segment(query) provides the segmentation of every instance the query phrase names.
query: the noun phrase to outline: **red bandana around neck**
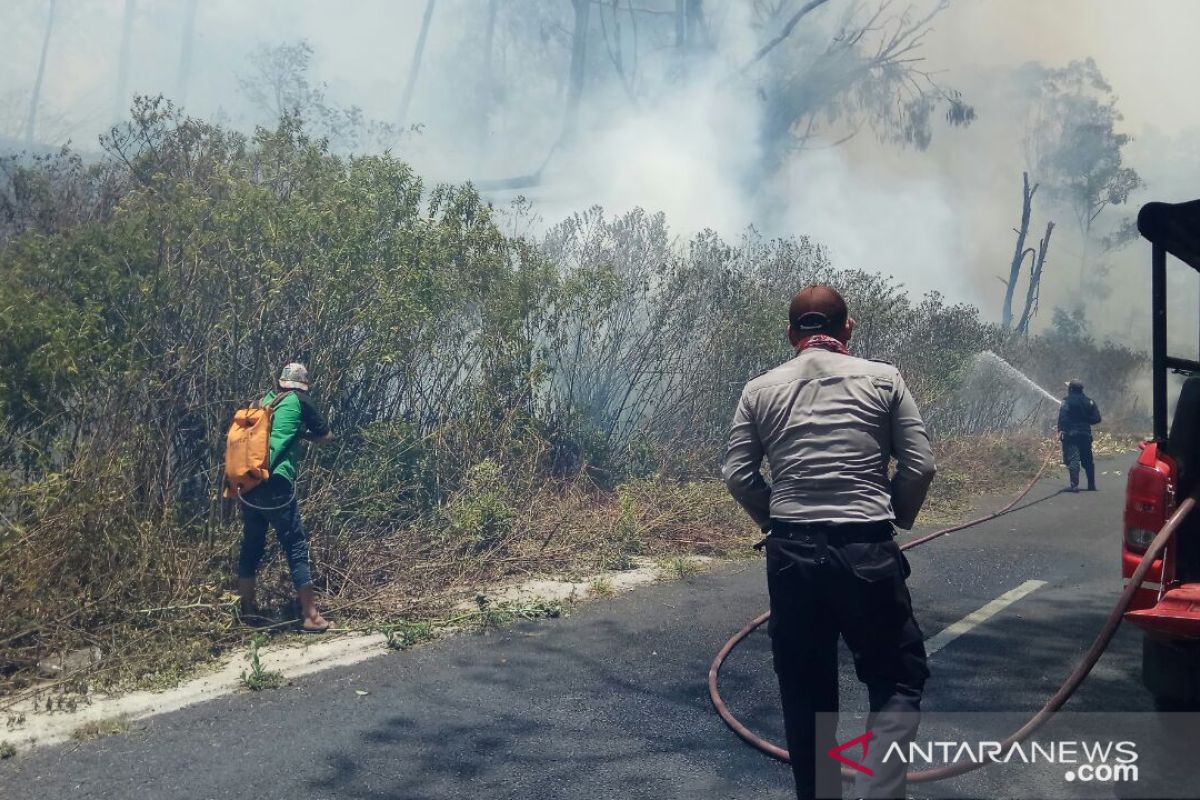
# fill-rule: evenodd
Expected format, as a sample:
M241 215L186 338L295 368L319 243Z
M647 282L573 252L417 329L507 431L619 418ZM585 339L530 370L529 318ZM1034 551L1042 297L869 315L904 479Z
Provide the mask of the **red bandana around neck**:
M845 355L850 355L847 346L842 342L834 337L822 334L815 334L801 339L795 344L795 349L798 354L808 349L813 348L839 353Z

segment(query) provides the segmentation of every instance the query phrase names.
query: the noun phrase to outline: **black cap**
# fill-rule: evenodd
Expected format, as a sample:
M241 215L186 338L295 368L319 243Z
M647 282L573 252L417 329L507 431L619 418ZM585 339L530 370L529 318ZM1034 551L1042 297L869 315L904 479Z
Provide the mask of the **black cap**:
M804 333L837 332L844 326L848 317L848 311L845 302L839 293L829 286L815 285L803 289L792 298L789 308L789 322L793 330Z

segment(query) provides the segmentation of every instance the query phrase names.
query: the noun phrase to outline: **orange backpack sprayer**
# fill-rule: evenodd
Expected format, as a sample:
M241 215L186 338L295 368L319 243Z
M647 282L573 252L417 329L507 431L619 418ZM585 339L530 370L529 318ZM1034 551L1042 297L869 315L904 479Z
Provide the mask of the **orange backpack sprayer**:
M275 407L291 393L286 391L278 394L266 406L256 402L250 407L236 411L227 435L225 463L225 485L224 496L228 498L240 497L253 489L270 477L270 448L271 420Z

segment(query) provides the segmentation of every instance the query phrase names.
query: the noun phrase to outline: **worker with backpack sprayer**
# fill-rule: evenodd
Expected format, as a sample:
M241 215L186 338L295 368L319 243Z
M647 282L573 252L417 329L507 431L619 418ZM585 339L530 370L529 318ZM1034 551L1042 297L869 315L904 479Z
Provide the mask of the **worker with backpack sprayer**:
M309 377L304 364L290 363L283 368L275 391L269 392L254 407L237 411L227 439L226 466L226 497L237 497L242 508L244 527L238 570L238 586L243 620L253 623L259 620L256 605L256 572L264 554L268 526L274 527L278 541L287 558L301 613L301 631L320 634L331 627L317 609L312 579L307 537L302 526L295 491L295 484L300 438L322 445L333 439L328 423L309 396Z

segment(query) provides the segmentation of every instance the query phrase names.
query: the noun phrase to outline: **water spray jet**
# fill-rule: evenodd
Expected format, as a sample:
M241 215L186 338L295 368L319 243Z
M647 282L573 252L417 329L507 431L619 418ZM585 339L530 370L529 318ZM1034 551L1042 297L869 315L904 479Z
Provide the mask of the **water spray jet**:
M1039 385L1024 373L1017 369L1006 360L990 350L984 350L974 357L976 364L988 364L1006 376L1014 379L1021 385L1031 390L1042 398L1048 399L1056 405L1061 405L1061 401L1048 391Z

